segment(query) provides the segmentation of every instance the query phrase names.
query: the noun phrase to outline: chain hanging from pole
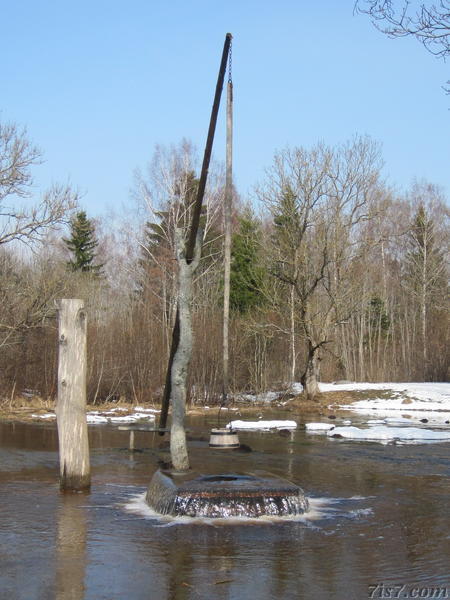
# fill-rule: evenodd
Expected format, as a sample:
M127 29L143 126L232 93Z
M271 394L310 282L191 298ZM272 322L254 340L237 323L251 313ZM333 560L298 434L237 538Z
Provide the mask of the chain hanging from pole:
M230 41L229 51L228 58L228 83L232 83L232 41Z

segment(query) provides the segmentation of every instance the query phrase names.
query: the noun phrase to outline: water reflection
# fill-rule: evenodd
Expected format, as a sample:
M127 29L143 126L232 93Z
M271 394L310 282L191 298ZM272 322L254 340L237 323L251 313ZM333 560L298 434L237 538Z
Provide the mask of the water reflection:
M85 596L85 582L87 551L87 525L85 511L83 505L86 501L84 494L67 494L61 494L61 503L57 512L56 564L56 600L83 600Z

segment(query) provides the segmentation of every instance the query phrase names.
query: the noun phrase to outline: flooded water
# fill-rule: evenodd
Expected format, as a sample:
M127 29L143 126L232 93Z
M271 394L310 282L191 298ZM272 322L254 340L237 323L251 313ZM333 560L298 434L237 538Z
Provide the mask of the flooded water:
M60 494L58 487L57 433L54 425L0 424L0 598L7 600L69 600L270 599L356 599L409 596L394 595L402 584L402 594L418 597L450 597L450 469L448 444L401 446L336 440L299 431L285 437L277 433L240 432L240 440L254 450L247 453L208 449L208 432L215 423L204 418L191 418L188 425L195 440L189 444L192 466L200 472L216 473L266 471L303 487L312 505L308 515L297 519L252 521L225 521L160 518L147 508L142 499L159 457L168 461L168 451L157 449L163 439L152 433L136 432L135 445L139 452L127 452L128 433L111 426L90 426L92 489L89 494ZM447 596L424 595L431 587L447 588Z

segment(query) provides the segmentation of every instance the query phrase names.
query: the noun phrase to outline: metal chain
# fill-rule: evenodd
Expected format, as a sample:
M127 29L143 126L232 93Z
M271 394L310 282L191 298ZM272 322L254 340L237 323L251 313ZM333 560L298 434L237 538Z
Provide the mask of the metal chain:
M228 58L228 83L232 83L232 42L230 42Z

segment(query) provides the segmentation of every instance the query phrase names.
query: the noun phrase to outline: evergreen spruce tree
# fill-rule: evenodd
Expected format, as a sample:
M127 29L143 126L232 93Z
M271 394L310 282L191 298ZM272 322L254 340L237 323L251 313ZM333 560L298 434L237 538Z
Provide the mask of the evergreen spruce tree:
M96 275L100 275L103 264L95 264L95 260L96 256L95 249L98 245L98 241L95 234L95 228L91 220L88 219L85 211L81 211L76 214L71 223L71 237L63 240L69 250L72 254L72 258L67 263L69 268L73 271L89 272Z
M230 306L232 310L243 313L264 303L264 297L262 293L265 276L265 269L261 263L260 252L260 245L261 232L258 222L248 210L244 215L239 218L239 231L232 236L230 282Z
M391 322L388 314L386 311L385 302L378 296L373 296L370 300L368 310L368 316L370 323L372 334L375 332L380 331L381 334L385 335L388 331L390 327Z
M190 222L190 218L191 208L195 200L198 186L198 181L193 170L180 175L179 182L174 185L174 197L168 203L165 209L154 211L154 214L157 220L154 222L149 221L145 224L143 240L142 246L143 250L139 261L141 268L145 271L152 260L168 253L173 254L175 228L183 228L187 233Z
M139 264L141 271L141 280L138 285L140 293L149 282L149 274L153 272L155 265L171 264L173 268L174 238L176 228L182 228L187 236L190 230L192 208L197 194L199 180L196 176L194 171L189 171L180 176L180 181L175 187L175 196L168 205L166 209L153 212L157 220L153 222L149 221L145 223L141 256L139 260ZM220 251L219 246L220 232L215 228L210 226L203 239L202 256L202 268L208 268ZM206 209L204 205L200 219L200 227L205 229L206 217Z

